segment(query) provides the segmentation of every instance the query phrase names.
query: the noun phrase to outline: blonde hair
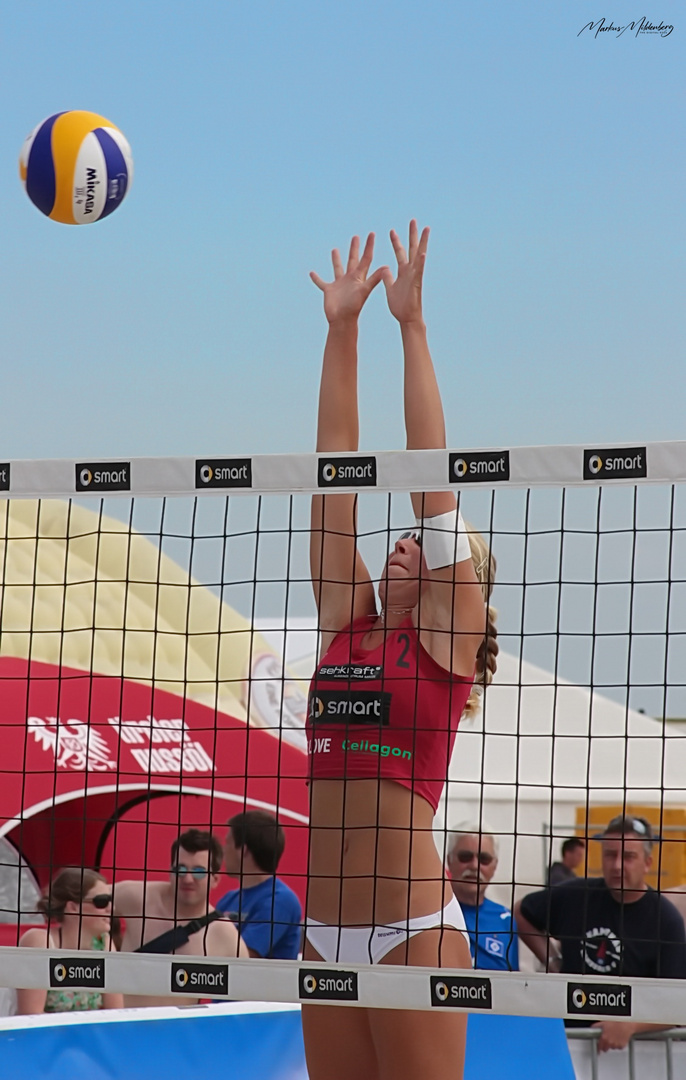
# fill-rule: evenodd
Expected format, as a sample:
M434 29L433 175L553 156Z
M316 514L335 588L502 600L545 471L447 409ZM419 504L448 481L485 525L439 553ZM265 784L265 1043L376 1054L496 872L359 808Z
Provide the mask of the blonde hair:
M465 522L475 571L482 588L487 613L486 632L476 658L476 671L474 685L463 712L464 718L470 718L476 715L481 706L481 698L485 687L490 684L497 668L497 630L496 625L497 611L488 602L492 594L497 566L496 561L484 537L469 524Z

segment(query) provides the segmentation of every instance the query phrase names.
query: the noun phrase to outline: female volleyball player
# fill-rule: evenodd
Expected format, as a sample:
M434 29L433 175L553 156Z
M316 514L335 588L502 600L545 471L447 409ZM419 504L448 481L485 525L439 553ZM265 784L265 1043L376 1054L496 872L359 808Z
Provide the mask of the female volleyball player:
M462 912L449 887L432 837L432 821L446 779L456 728L477 679L483 682L495 667L494 631L486 606L495 567L482 537L466 533L453 492L412 493L417 530L400 536L379 579L379 611L372 580L356 546L356 496L345 493L314 497L312 507L311 568L321 636L321 653L310 694L308 713L311 795L310 868L304 958L328 962L470 968L471 960ZM336 477L336 456L358 450L357 327L359 314L372 289L383 279L390 310L400 324L404 353L404 405L408 449L445 448L446 442L443 412L422 316L422 279L428 242L428 228L420 236L413 220L407 254L395 232L390 233L398 264L396 280L386 266L369 275L375 237L371 233L360 259L358 238L353 238L346 270L337 251L333 252L334 281L326 283L314 273L312 279L323 292L328 328L319 399L317 452L332 454L332 464L321 463L324 482ZM462 1075L467 1017L441 1012L339 1008L311 1004L302 1008L308 1070L312 1080L441 1080Z

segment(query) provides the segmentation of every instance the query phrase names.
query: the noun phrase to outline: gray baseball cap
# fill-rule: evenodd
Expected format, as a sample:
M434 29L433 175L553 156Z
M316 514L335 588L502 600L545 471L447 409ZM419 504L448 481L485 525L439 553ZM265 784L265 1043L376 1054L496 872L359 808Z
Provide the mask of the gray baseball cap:
M633 834L637 837L652 843L660 839L654 832L650 824L645 818L631 815L620 815L613 818L601 833L594 834L593 839L604 839L610 836Z

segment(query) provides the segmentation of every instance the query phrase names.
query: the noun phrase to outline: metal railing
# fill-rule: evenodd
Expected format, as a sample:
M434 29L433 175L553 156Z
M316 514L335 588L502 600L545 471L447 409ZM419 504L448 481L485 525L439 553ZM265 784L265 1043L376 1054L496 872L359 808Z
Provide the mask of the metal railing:
M675 1071L673 1047L674 1042L686 1042L686 1028L673 1028L664 1031L648 1032L633 1037L628 1044L628 1080L653 1080L647 1076L641 1076L637 1070L636 1059L636 1042L664 1043L666 1066L666 1080L680 1080ZM598 1062L599 1058L598 1043L601 1033L598 1028L571 1028L566 1031L568 1040L582 1040L591 1043L591 1080L598 1080L599 1072Z

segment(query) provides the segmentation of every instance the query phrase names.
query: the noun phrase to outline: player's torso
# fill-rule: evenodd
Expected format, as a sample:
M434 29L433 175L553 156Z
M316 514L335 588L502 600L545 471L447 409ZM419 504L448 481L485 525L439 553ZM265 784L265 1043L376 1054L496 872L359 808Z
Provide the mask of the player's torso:
M307 725L308 746L312 778L386 778L410 781L416 778L444 781L457 724L470 689L470 683L457 679L440 666L420 647L415 629L409 621L385 633L379 645L372 649L365 648L364 622L337 636L318 665L310 688Z

